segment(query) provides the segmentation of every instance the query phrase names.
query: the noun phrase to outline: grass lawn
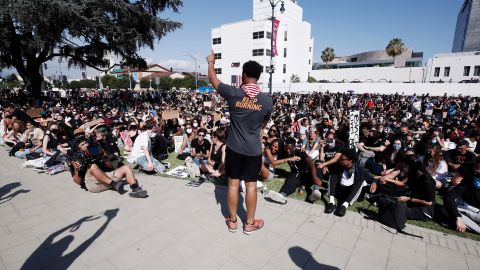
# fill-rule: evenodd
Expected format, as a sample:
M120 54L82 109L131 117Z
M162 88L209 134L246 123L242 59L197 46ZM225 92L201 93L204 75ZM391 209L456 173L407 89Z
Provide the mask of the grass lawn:
M421 227L441 232L445 234L450 234L478 241L480 241L480 235L468 232L464 233L457 232L457 231L444 226L434 221L407 221L407 223ZM289 168L287 164L282 164L276 168L276 177L271 181L266 184L268 188L272 190L279 191L283 184L285 178L279 177L284 174L289 172ZM176 153L172 153L166 161L169 162L173 166L171 168L184 165L184 161L176 159ZM358 212L358 209L367 208L370 204L366 201L361 202L357 202L347 210ZM290 199L305 200L306 196L305 194L301 196L296 192L289 196ZM436 203L443 206L443 200L441 196L437 194L436 197ZM377 209L375 206L371 206L369 210L375 211L376 213ZM318 204L323 204L323 201L317 201ZM226 184L225 182L220 184Z

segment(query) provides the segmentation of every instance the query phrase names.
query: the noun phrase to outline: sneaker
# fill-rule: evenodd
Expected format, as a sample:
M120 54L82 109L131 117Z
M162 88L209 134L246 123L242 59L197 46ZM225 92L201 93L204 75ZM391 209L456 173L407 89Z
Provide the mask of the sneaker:
M192 179L196 177L196 174L194 169L191 164L192 163L186 163L187 172L188 172L190 178L192 178Z
M336 208L334 204L332 203L328 203L325 208L325 211L324 212L328 214L329 214L335 211L335 207Z
M243 230L244 234L250 235L256 231L257 230L261 229L264 225L264 221L261 219L254 219L254 223L252 224L245 224Z
M341 206L337 207L337 209L336 209L334 214L337 216L341 217L345 216L346 212L346 207L343 205L339 205Z
M135 190L132 190L129 194L130 197L135 198L144 198L148 197L147 191L140 188L139 188Z
M164 161L160 162L165 166L166 169L169 169L171 166L172 165L168 162L162 162Z
M232 222L230 217L226 218L225 220L229 231L233 233L233 232L237 232L238 230L238 219L234 222Z
M320 200L322 198L322 194L321 194L320 190L313 190L311 195L309 196L309 200L313 202L317 200Z
M276 192L272 190L269 190L268 193L268 197L272 200L276 202L281 204L285 204L287 203L287 199L283 194Z
M112 185L113 189L119 193L122 194L126 193L125 192L124 187L127 183L126 181L120 180L118 181L114 181Z
M306 191L306 190L305 186L302 185L298 190L298 194L301 196L303 196Z

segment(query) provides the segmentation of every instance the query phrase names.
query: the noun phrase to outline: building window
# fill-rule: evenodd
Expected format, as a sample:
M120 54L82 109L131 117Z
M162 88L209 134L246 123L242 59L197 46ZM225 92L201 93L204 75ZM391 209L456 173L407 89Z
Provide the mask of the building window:
M252 51L252 55L255 56L263 56L264 54L264 49L255 49Z
M284 58L288 57L287 56L287 48L284 48Z
M286 64L283 64L283 73L286 74Z
M254 32L253 35L253 39L263 39L264 37L264 31L260 31L258 32Z
M215 68L215 73L218 74L222 74L222 69L220 68Z
M444 70L444 77L449 77L450 73L450 67L445 67Z
M266 53L266 56L271 56L271 50L269 49L264 50L266 51L265 55Z
M284 31L284 41L287 41L287 31Z
M213 45L220 44L221 44L221 38L213 38Z
M434 77L439 77L440 71L440 67L436 67L434 71Z
M271 39L272 37L272 33L267 31L266 33L266 37L267 39Z
M231 65L232 68L236 68L240 67L240 62L233 62Z
M470 71L471 67L469 66L465 66L464 68L464 72L463 76L470 76Z
M310 45L309 50L310 53L312 51L312 47Z
M215 52L214 57L216 60L222 59L222 54L220 53L216 53Z
M308 64L311 65L311 60L310 58Z
M474 76L480 76L480 66L475 66L474 69Z

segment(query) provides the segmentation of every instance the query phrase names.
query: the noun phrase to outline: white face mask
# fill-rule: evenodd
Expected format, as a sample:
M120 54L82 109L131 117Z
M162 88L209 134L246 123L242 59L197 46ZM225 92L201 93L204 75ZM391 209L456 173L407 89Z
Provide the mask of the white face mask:
M149 138L153 138L157 135L155 134L157 133L151 132L149 136L151 137Z
M193 123L193 127L196 127L194 128L198 127L198 123Z
M191 134L192 133L192 129L186 129L186 133L189 134Z

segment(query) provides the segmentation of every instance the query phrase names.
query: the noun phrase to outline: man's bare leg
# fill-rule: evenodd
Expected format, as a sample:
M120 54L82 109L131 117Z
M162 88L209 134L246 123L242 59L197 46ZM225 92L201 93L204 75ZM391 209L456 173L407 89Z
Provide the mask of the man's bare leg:
M117 177L122 180L124 177L129 185L135 184L137 183L137 179L136 181L133 171L131 167L127 165L123 165L125 166L122 166L115 171L115 177Z
M233 179L229 178L228 182L227 202L230 215L230 220L232 221L236 221L237 219L238 198L239 194L239 179Z
M105 172L100 169L96 164L92 164L88 170L87 173L89 173L97 180L106 185L110 185L112 184L112 180L109 177L109 176L105 174Z
M246 198L247 224L253 224L256 211L257 199L257 182L255 181L250 181L245 183L246 185Z

